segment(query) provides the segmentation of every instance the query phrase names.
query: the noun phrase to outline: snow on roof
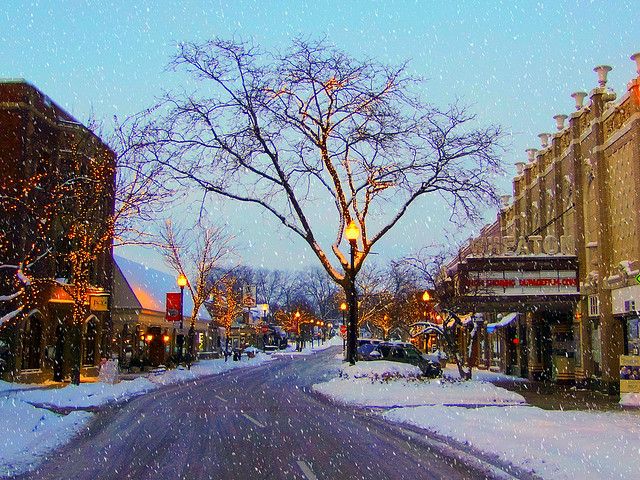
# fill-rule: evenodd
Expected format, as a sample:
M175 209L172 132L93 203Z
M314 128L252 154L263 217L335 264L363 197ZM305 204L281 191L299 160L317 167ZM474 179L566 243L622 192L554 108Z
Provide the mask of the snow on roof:
M165 312L166 293L173 292L179 292L179 288L176 283L176 276L157 270L147 267L144 265L122 257L114 255L114 260L140 303L143 309L159 312ZM185 289L184 300L184 312L185 318L190 318L193 307L193 302L188 289ZM201 307L199 311L199 320L207 321L212 319L205 308ZM115 306L118 306L116 301Z

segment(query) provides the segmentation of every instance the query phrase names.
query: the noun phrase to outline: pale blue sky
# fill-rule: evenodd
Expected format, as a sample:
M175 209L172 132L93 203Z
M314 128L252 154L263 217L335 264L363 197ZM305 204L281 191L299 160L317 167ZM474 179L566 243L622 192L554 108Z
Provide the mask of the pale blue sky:
M597 84L593 66L604 63L613 66L609 84L620 96L636 69L628 57L640 49L640 4L626 1L414 2L372 1L270 1L254 2L232 1L19 1L5 0L0 7L0 77L24 77L82 121L91 114L108 122L115 114L122 117L148 106L162 90L178 87L181 77L162 72L178 41L200 41L217 36L251 39L269 49L284 49L294 35L323 36L352 55L373 57L384 62L398 63L408 59L414 72L429 79L424 95L439 106L458 97L471 104L481 122L501 123L511 135L505 158L510 178L500 180L504 190L509 193L513 163L525 157L524 148L539 145L537 133L554 130L553 115L573 111L572 91L592 89ZM237 212L234 207L221 207L221 214L254 247L244 253L248 263L270 267L292 265L292 257L306 264L314 262L301 241L290 239L276 224L254 212ZM409 253L428 242L441 240L440 228L445 221L425 204L418 207L380 248L383 259Z

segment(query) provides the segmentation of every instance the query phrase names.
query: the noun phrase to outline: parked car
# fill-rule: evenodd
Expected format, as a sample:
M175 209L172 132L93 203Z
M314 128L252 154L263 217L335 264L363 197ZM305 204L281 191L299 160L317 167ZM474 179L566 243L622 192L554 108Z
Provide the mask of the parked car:
M384 360L411 364L419 367L424 376L432 378L440 376L442 372L441 364L427 358L416 348L412 345L401 345L393 343L383 343L377 346L377 350L381 353Z
M371 360L378 360L382 359L382 355L378 348L377 344L368 343L360 346L357 350L357 354L358 360L370 361Z

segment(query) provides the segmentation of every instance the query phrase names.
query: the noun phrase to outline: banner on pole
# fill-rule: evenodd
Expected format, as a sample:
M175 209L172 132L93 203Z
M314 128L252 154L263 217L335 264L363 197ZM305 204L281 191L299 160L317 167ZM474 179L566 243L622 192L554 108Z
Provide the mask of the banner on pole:
M172 322L176 322L180 321L181 311L182 311L181 298L181 293L166 293L166 321Z

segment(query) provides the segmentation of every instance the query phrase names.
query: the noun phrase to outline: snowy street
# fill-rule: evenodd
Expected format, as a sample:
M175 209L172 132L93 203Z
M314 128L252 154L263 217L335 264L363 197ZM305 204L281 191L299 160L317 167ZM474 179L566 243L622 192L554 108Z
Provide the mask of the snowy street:
M20 478L75 479L120 478L211 478L244 479L259 476L264 478L329 479L339 476L346 479L419 478L511 478L501 470L458 449L409 429L393 425L366 411L331 403L311 391L311 385L335 377L338 347L306 356L284 355L264 364L155 390L120 406L108 407L97 413L87 429L51 457L35 471Z

